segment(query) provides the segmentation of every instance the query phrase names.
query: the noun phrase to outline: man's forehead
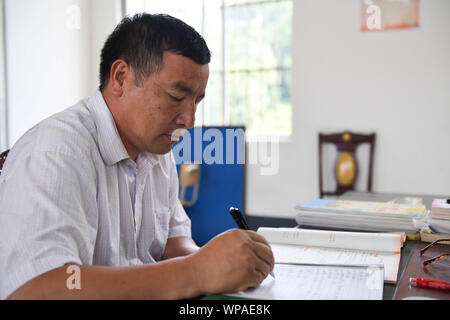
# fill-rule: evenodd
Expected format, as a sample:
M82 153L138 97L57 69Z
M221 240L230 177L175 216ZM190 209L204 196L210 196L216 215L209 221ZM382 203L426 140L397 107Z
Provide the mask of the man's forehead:
M166 51L165 50L163 62L161 68L156 76L169 87L176 90L185 92L189 94L195 94L204 89L201 88L206 84L209 74L209 65L200 65L189 58L181 55Z

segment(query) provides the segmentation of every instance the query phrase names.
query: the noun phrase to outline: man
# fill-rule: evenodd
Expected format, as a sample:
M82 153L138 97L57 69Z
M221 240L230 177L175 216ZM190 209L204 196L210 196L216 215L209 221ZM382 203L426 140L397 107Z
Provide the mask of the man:
M210 53L202 37L184 22L166 15L140 14L123 20L106 41L101 55L100 88L94 95L72 107L45 120L27 132L11 149L0 177L0 298L21 299L33 298L66 299L174 299L194 297L204 294L235 291L258 285L274 267L273 255L265 239L254 232L234 229L217 236L200 249L190 237L190 222L178 199L178 179L171 150L173 133L194 126L196 106L204 98L209 72Z

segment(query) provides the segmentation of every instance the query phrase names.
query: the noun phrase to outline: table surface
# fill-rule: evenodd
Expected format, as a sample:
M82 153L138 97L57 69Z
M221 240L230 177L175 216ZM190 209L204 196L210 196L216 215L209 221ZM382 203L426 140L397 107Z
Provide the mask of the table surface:
M444 253L450 253L450 245L442 245L438 244L429 249L422 257L420 254L420 250L429 244L419 241L408 241L402 253L405 263L399 267L399 275L397 284L394 289L393 295L391 297L392 288L385 286L386 295L385 299L394 299L396 300L418 298L427 299L450 299L450 291L429 288L417 287L409 284L409 279L418 277L441 280L450 282L450 257L442 258L424 267L422 262L428 259Z

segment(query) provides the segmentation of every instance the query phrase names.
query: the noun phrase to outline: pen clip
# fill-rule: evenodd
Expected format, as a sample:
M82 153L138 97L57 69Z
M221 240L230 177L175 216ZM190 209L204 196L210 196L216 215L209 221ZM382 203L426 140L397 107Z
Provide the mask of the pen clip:
M242 213L239 209L234 207L230 207L229 211L239 228L245 230L249 230L249 227Z

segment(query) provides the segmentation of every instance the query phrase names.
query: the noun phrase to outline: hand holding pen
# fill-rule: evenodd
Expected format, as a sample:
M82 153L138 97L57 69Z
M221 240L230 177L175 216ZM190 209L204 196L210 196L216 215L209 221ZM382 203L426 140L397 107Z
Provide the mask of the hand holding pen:
M244 217L240 210L238 208L230 207L230 213L236 223L240 229L245 230L250 230L249 226L248 226L247 222ZM273 270L272 272L271 270L270 274L274 279L275 277Z

